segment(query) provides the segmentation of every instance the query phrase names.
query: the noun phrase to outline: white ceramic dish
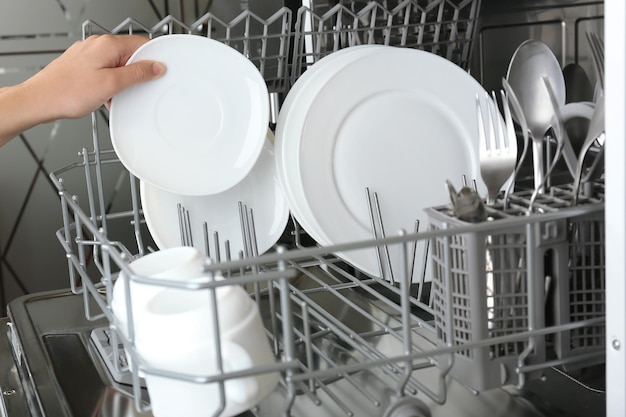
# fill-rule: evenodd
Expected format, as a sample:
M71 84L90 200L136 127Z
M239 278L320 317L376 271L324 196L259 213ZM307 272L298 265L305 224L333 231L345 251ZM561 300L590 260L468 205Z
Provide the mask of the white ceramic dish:
M146 305L137 330L136 349L144 364L165 371L182 373L197 376L208 376L221 375L216 361L221 360L224 373L247 370L257 367L273 365L276 361L258 307L242 287L232 285L219 287L216 292L217 306L213 305L206 291L190 291L174 289L167 289L157 295ZM217 415L226 417L238 415L254 406L274 389L280 378L277 372L258 374L228 379L224 383L225 399L224 410L220 410L220 389L217 383L200 384L190 381L178 380L146 372L145 378L154 417L203 417ZM216 350L214 306L216 310L220 334L221 357Z
M280 238L288 221L289 209L276 177L273 148L269 136L260 157L250 173L243 180L233 187L221 193L207 196L187 196L167 192L142 181L140 185L140 196L146 224L156 244L162 249L181 245L181 238L178 203L189 212L189 216L194 247L205 251L204 222L207 226L211 253L215 253L213 233L218 231L221 244L220 251L224 251L224 242L228 239L232 256L237 257L239 251L243 249L238 203L241 202L253 210L255 230L259 254L266 251Z
M302 74L291 88L282 106L276 126L276 144L275 148L276 156L276 166L280 183L292 213L296 219L305 230L310 230L308 219L313 216L304 202L304 191L291 175L298 170L299 158L293 157L299 154L301 128L305 121L310 104L325 83L353 60L363 55L375 53L386 48L379 45L361 45L338 50L315 63ZM318 244L328 244L320 234Z
M156 281L160 279L186 281L191 281L205 277L204 268L206 260L201 251L190 247L175 246L165 250L156 251L135 260L129 264L129 269L136 275L140 277L150 277ZM128 327L128 309L126 301L126 279L129 279L130 296L132 308L132 317L135 322L149 301L155 296L166 288L165 286L138 283L132 280L130 276L126 276L122 271L114 284L111 304L112 310L118 321L118 327L126 337L130 337Z
M110 128L112 144L120 160L130 172L142 180L169 192L187 195L206 195L218 193L230 188L243 179L254 165L263 148L269 119L269 99L265 81L255 66L238 51L217 41L200 36L175 34L160 36L141 46L129 59L128 63L149 59L161 61L167 66L166 75L156 80L134 86L113 97L110 112Z
M428 223L423 208L448 203L445 179L460 183L463 176L477 181L479 192L484 195L485 188L480 178L477 127L475 108L475 94L486 94L479 83L453 63L428 52L397 48L388 48L380 53L364 55L353 60L323 85L306 110L305 120L300 126L300 144L293 158L299 158L299 163L288 176L302 191L306 208L302 212L312 214L307 218L308 230L314 239L333 245L372 238L371 222L365 195L366 188L378 194L383 221L387 236L394 235L401 229L411 232L417 219L423 231ZM376 252L372 249L347 252L339 254L352 265L373 276L381 276ZM390 254L394 273L397 279L401 270L400 248L393 247ZM418 246L416 268L423 269L423 248Z

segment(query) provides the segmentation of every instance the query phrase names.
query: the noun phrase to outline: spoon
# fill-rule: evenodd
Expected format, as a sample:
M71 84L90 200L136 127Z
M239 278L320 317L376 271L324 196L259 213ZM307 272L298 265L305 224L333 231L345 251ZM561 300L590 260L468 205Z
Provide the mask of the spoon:
M561 105L565 103L565 84L560 64L551 49L541 41L527 40L520 45L512 56L508 69L506 78L519 101L526 119L533 145L533 171L535 187L543 192L542 181L544 177L543 157L544 136L552 124L553 110L551 100L542 82L546 77L552 87L557 100Z
M563 74L566 91L566 96L565 103L590 102L594 102L594 86L586 72L578 63L570 63L563 68ZM582 147L588 129L589 119L576 117L571 119L565 124L565 128L570 139L572 146L577 154Z
M528 212L532 212L535 200L540 190L544 185L550 176L558 161L562 156L565 160L571 172L575 177L577 161L573 150L563 124L563 118L555 94L548 78L544 77L544 84L552 103L553 109L553 130L557 141L557 145L554 158L549 165L546 173L541 183L541 187L536 187L531 197Z
M527 153L529 141L529 130L520 103L508 82L503 77L502 82L506 97L506 101L505 106L510 106L512 116L517 120L520 126L523 138L523 149L516 166L510 182L505 192L504 201L504 208L507 208L510 195L512 191L517 177Z
M579 189L581 180L583 167L585 158L588 151L599 136L604 132L605 106L605 101L603 96L600 96L597 101L595 109L589 124L589 129L586 137L579 154L575 177L574 176L573 197L573 205L577 205Z

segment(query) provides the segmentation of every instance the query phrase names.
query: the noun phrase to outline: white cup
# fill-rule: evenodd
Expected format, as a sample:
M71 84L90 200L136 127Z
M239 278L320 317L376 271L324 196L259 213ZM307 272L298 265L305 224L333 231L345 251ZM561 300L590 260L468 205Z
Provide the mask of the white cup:
M180 280L192 280L201 278L205 275L204 266L208 260L197 248L181 246L157 251L144 256L130 263L129 268L135 276L147 277L155 279ZM111 303L112 311L118 321L119 330L128 338L128 312L126 294L126 279L129 279L130 297L133 321L136 326L137 316L144 310L146 305L153 297L166 288L162 286L137 283L121 272L113 287Z
M193 290L167 289L151 299L139 318L136 333L136 349L144 364L149 368L198 376L213 376L219 374L218 363L214 309L209 290ZM250 369L255 366L274 364L275 360L257 306L245 291L238 285L218 286L214 293L216 298L223 373ZM219 382L205 384L154 375L148 369L144 374L154 417L209 417L219 410L221 404ZM225 380L225 406L220 416L231 416L239 414L255 405L275 388L279 378L278 371Z

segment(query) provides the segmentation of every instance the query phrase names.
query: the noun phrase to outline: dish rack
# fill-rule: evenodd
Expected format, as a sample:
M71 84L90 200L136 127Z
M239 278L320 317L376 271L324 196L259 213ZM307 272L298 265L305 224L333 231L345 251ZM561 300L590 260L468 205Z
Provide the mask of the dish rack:
M527 379L541 377L542 371L553 366L569 371L604 362L604 207L603 182L597 182L593 196L571 208L571 190L566 186L553 188L533 203L534 211L527 215L531 194L515 192L507 209L496 206L489 209L490 221L475 224L460 222L447 207L427 208L432 227L388 237L375 230L371 240L326 247L317 246L293 220L275 249L263 255L256 252L253 208L239 204L244 250L234 255L216 232L204 240L213 239L218 250L206 254L214 261L206 267L208 280L192 285L171 282L160 284L210 292L220 285L243 285L258 304L277 359L274 365L209 376L172 373L146 366L135 352L132 325L127 338L116 331L118 325L110 306L112 286L121 272L139 282L155 283L148 278L133 276L127 264L155 249L143 219L138 183L121 165L100 126L102 113L93 113L93 150L82 149L79 162L51 173L61 198L63 226L56 234L67 255L71 291L83 297L85 316L91 321L109 323L112 350L111 373L127 377L138 411L149 411L149 402L140 375L142 371L205 384L267 372L279 372L284 416L304 397L318 405L326 401L347 415L358 415L358 407L336 395L328 385L340 379L362 394L362 400L380 409L383 416L430 415L426 403L445 404L450 376L474 392L512 384L523 385ZM404 1L391 6L387 2L341 3L322 12L302 6L292 27L292 10L283 8L266 20L246 11L228 23L208 14L189 26L170 16L150 28L129 18L111 31L89 21L83 25L84 37L96 33L146 33L152 36L179 32L213 37L241 51L255 63L267 81L276 106L305 67L337 49L362 43L378 43L408 47L423 47L466 67L480 1ZM344 262L337 254L374 247L380 255L393 245L401 246L405 268L386 280L365 275ZM414 267L416 243L424 241L434 268L432 281L425 281L422 269ZM384 389L375 393L362 389L359 377L371 374ZM188 243L183 209L180 222L182 244ZM222 282L209 279L217 272L228 278Z

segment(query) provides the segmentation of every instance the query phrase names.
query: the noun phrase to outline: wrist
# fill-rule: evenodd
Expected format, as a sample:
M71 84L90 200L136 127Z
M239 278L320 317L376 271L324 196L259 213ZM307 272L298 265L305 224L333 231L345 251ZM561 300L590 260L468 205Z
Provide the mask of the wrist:
M52 111L54 106L45 96L45 92L40 90L31 80L16 85L0 88L0 115L2 115L0 122L0 147L14 137L27 130L39 124L48 122L54 119Z
M49 82L40 72L34 76L15 87L20 89L19 93L22 106L22 113L23 121L29 128L39 124L51 122L58 118L57 114L60 110L55 97L51 97Z

